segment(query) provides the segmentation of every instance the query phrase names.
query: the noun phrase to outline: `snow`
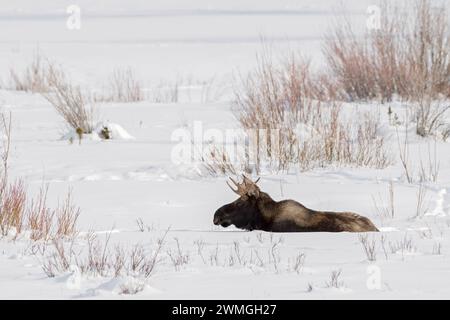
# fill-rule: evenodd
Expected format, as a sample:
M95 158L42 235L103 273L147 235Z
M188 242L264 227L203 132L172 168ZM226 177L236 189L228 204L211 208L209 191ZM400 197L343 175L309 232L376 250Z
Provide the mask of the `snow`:
M435 140L417 137L411 132L410 159L414 166L415 183L408 183L398 158L394 128L387 123L387 105L367 104L350 104L347 110L379 110L396 163L383 170L334 166L287 174L266 172L261 176L260 187L278 200L291 198L317 210L354 211L369 217L382 232L367 236L376 242L376 261L368 261L357 234L308 233L286 234L247 232L231 227L226 229L212 225L213 214L218 207L236 199L225 183L225 176L211 177L198 163L178 165L172 162L171 155L176 142L171 139L173 131L180 128L191 130L195 121L201 121L205 129L223 130L237 128L238 124L230 108L232 78L253 68L263 37L279 57L291 50L303 50L320 66L320 41L338 5L332 0L306 1L233 0L155 1L77 1L82 10L82 30L69 32L65 27L65 2L46 0L38 2L1 0L0 13L0 68L5 82L10 66L22 67L28 64L36 49L65 66L77 81L94 89L101 89L116 66L132 66L145 84L145 90L151 91L156 87L180 81L180 100L176 103L157 103L147 100L135 103L99 103L100 122L93 135L85 137L80 144L48 102L37 94L0 89L1 110L12 112L13 127L10 173L13 179L22 176L32 197L44 183L49 183L48 202L54 206L71 188L74 201L82 208L75 247L86 252L86 235L92 229L101 241L110 233L112 251L117 243L129 248L136 244L142 244L149 255L157 241L169 227L163 252L163 260L148 280L139 275L84 275L75 264L68 271L49 279L42 268L43 256L31 253L32 244L26 235L14 241L12 233L0 241L0 298L7 299L231 299L388 299L449 298L450 292L450 142L436 141L440 171L437 181L425 183L425 213L416 218L419 163L428 159L427 149ZM373 1L343 1L356 24L364 22L367 7ZM387 206L390 181L394 186L395 217L381 217L373 205ZM177 251L176 238L190 261L176 269L166 253ZM331 273L340 270L342 284L336 288L328 285ZM109 128L113 139L106 141L98 138L98 133L104 125ZM295 271L295 260L299 253L306 255L303 267ZM394 103L390 105L402 120L405 105ZM275 243L280 262L275 263L269 252ZM239 243L240 252L248 263L239 263L234 243ZM209 83L213 93L207 99L204 83ZM137 219L143 219L144 231L139 230ZM311 134L306 128L301 128L303 136ZM263 264L253 257L261 255ZM199 255L200 242L204 247ZM71 136L75 143L67 143Z
M101 121L95 125L92 133L88 134L83 134L82 140L87 140L98 141L105 140L131 140L135 138L127 132L124 128L119 125L115 123L111 123L107 121ZM62 136L61 140L75 141L79 140L79 136L74 128L69 128L67 133ZM107 130L109 137L108 139L103 138L102 130Z

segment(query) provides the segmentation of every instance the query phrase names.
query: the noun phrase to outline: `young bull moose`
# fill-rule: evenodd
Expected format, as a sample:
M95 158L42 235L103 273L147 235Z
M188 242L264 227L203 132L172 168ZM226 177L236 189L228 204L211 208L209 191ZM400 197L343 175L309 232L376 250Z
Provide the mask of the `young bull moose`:
M214 215L213 224L227 227L233 224L238 228L249 230L259 230L275 232L365 232L378 231L374 224L367 218L354 213L346 212L322 212L312 210L293 200L274 201L267 193L261 191L257 185L259 179L254 182L245 176L243 176L243 183L238 183L230 177L230 179L238 189L235 189L227 182L230 188L240 196L237 200L223 206L216 211Z

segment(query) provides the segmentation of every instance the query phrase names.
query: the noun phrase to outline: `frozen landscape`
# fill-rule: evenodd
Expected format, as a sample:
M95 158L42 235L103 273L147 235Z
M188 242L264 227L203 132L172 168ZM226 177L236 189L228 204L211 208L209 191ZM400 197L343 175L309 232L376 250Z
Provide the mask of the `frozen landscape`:
M214 226L213 215L219 207L236 199L226 183L229 174L212 173L200 162L178 164L173 158L173 149L178 143L173 132L191 132L199 122L203 131L237 129L240 124L233 109L236 80L255 68L264 45L269 46L273 55L282 57L292 52L302 52L309 57L314 68L322 70L324 62L321 45L331 21L341 14L347 14L358 30L365 28L370 1L296 0L249 0L137 1L79 1L81 30L68 30L66 8L73 2L48 0L36 2L0 0L0 111L12 120L8 173L10 182L22 178L29 202L48 186L47 206L57 208L70 190L72 203L80 209L75 236L58 239L34 239L30 229L20 233L10 230L0 236L0 299L450 299L450 137L418 136L407 115L408 103L395 99L390 103L368 102L345 102L342 107L346 115L358 117L362 111L377 113L390 162L384 167L331 164L302 170L298 167L280 171L267 168L248 174L254 178L261 177L258 186L277 200L294 199L309 208L326 211L352 211L368 217L380 229L379 233L272 233ZM142 84L143 98L135 102L97 100L95 131L80 140L43 94L16 90L10 87L10 70L24 70L38 53L64 68L75 82L97 94L105 91L115 68L130 68ZM85 272L81 266L89 264L91 250L98 253L99 263L114 264ZM130 265L120 272L114 270L122 256L131 258ZM108 127L111 139L100 138L103 127ZM61 249L68 258L64 267L60 265ZM450 122L450 111L443 115L444 126ZM405 157L409 171L402 164Z

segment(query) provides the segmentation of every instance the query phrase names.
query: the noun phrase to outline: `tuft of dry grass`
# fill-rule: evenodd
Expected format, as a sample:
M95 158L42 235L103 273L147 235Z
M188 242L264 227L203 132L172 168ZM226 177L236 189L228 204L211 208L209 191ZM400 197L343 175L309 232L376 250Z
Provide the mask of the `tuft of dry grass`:
M8 185L4 191L1 195L0 202L0 232L2 236L7 236L12 227L13 229L14 227L16 235L20 234L24 226L25 219L26 191L22 180L17 180L14 184Z
M367 258L370 262L376 261L376 243L375 239L369 240L369 239L368 235L362 235L362 234L358 236L358 238L363 248Z
M388 200L384 201L382 194L378 194L378 202L376 197L372 196L373 203L378 216L379 216L382 222L385 218L389 218L393 219L395 216L394 193L394 185L393 181L390 181L389 184L388 196Z
M73 84L68 78L65 72L60 68L50 65L46 75L49 86L49 91L47 92L41 93L52 105L58 113L74 131L75 131L81 135L92 133L95 119L95 109L93 99L90 95L83 92L79 86Z
M76 225L81 211L80 208L73 204L72 197L72 192L69 190L65 199L62 204L58 206L55 213L56 219L56 230L55 237L72 237L77 234Z
M36 52L31 62L23 71L19 72L12 68L10 68L10 87L14 90L19 91L23 91L35 93L40 93L44 92L48 90L48 85L46 77L46 73L48 69L49 62L38 52Z
M140 243L133 246L128 250L118 244L112 252L110 246L111 233L107 234L104 240L100 240L95 233L91 231L87 236L87 252L75 252L74 245L74 237L69 243L64 242L62 238L57 238L52 241L53 249L51 253L46 255L43 262L42 267L48 277L53 277L60 273L67 272L70 267L75 267L82 274L87 274L93 276L112 276L117 277L123 275L127 275L147 279L155 272L157 266L161 261L162 248L165 244L165 239L169 230L167 230L156 242L152 251L148 252Z
M23 181L19 179L14 183L10 185L8 177L9 159L11 144L12 120L10 113L8 117L2 114L0 127L3 138L0 156L1 160L0 177L0 234L5 237L10 232L11 228L15 228L15 237L20 234L24 225L26 198L26 193Z
M338 270L333 270L330 275L330 279L327 283L326 281L326 287L331 288L340 288L344 286L344 282L340 280L341 274L342 274L342 270L340 269Z
M174 238L174 239L176 243L176 251L171 251L170 248L167 252L167 256L168 255L174 267L175 271L179 271L183 266L184 265L189 263L190 257L189 253L185 252L181 249L180 243L178 238Z
M30 238L35 241L42 240L49 240L52 238L52 234L53 220L55 215L53 211L47 206L47 200L48 186L46 186L41 188L37 197L37 198L32 200L28 210L27 216L28 220L28 227L31 232Z
M389 241L389 247L392 254L396 254L401 253L402 257L404 257L404 254L413 253L417 251L417 248L412 238L405 234L403 238L394 242Z
M105 100L109 101L120 102L135 102L144 100L144 96L142 90L142 86L141 82L137 79L133 70L129 67L127 68L119 68L115 69L110 79L109 86L109 96Z
M181 80L177 79L173 82L162 82L156 87L152 91L150 95L151 100L155 103L178 103L180 96L180 90Z
M226 150L224 146L211 146L209 152L203 159L204 166L207 170L210 175L226 175L228 174L235 175L242 170L245 170L245 160L243 160L238 163L232 160L230 156Z

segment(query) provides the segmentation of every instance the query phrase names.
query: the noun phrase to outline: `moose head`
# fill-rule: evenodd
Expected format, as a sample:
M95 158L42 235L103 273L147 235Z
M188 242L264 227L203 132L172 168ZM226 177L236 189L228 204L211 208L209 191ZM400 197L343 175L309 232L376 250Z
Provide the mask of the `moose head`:
M243 175L243 181L240 183L236 182L233 178L230 178L231 182L234 184L235 188L227 181L228 186L240 197L238 199L221 207L215 212L213 222L216 225L220 225L223 227L227 227L233 224L238 228L250 230L260 229L262 223L260 211L258 207L258 200L261 194L261 192L257 184L259 177L255 182Z

